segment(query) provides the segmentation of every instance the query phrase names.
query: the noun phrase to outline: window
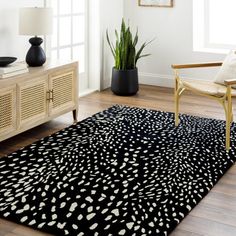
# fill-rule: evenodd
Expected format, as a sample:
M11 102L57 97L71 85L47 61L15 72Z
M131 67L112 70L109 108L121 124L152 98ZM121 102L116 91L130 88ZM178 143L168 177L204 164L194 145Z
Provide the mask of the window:
M53 34L50 38L48 47L50 56L53 59L70 59L79 60L79 70L80 74L85 74L87 65L86 50L86 39L87 37L86 32L86 28L87 21L86 17L87 7L87 0L47 0L47 6L51 6L54 10L53 29Z
M193 0L193 10L194 44L194 50L199 51L219 52L226 53L230 49L236 48L236 30L233 29L235 28L236 16L235 12L236 6L236 0Z

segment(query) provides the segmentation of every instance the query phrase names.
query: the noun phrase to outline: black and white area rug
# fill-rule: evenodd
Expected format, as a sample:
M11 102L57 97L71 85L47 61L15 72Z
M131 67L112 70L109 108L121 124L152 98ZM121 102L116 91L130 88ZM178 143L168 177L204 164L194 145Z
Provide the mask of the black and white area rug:
M173 114L144 109L125 107L116 105L106 110L22 149L0 160L0 216L55 235L84 236L111 236L130 235L134 236L161 235L168 235L177 225L210 190L219 179L236 160L235 149L235 142L236 126L232 126L232 149L228 154L224 148L225 133L225 122L217 120L181 115L181 126L175 128Z

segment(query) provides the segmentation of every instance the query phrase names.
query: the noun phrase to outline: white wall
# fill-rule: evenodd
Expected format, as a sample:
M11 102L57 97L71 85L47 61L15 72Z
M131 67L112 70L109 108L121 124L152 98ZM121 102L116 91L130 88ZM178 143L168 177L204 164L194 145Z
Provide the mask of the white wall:
M19 60L24 60L26 54L30 45L29 46L28 39L29 37L22 36L18 35L18 9L21 7L32 7L39 6L37 7L43 6L44 2L43 0L0 0L0 56L13 56L18 57Z
M173 73L170 67L171 64L200 62L221 60L226 56L221 54L213 54L209 53L193 52L193 19L192 0L175 0L175 4L174 8L139 7L136 0L126 0L124 3L124 14L125 18L130 20L130 24L134 26L139 28L139 34L141 42L155 38L157 39L147 48L145 52L149 52L152 54L150 57L142 59L138 64L141 83L166 86L170 86L173 85ZM216 69L194 69L196 70L183 71L185 76L189 77L209 79L213 78L216 72Z
M114 33L114 29L119 28L124 13L123 8L123 0L89 0L89 56L89 86L96 89L98 88L101 90L110 86L111 72L114 65L114 61L107 44L106 39L106 30L107 28L112 36Z
M106 37L106 31L108 28L109 34L112 40L114 39L114 30L116 29L120 29L121 22L124 14L124 1L122 0L101 0L100 9L101 14L100 23L101 42L102 48L102 75L101 88L105 88L110 87L110 84L112 68L114 65L114 60L107 42Z

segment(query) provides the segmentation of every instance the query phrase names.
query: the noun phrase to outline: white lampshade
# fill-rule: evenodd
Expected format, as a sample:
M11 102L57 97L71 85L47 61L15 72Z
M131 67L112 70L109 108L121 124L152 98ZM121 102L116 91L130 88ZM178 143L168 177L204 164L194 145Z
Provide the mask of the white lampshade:
M52 27L53 13L52 8L38 8L34 7L36 8L21 8L19 14L19 34L22 35L29 35L33 36L48 35L52 34Z

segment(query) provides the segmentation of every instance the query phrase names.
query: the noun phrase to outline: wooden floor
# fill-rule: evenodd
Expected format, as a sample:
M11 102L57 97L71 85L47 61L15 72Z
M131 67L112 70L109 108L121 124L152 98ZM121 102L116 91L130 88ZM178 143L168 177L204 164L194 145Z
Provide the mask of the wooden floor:
M213 236L236 236L236 164L224 176L212 190L179 225L170 236L198 236L202 235ZM169 111L173 112L174 103L173 102L173 90L171 89L149 86L141 86L140 90L138 95L131 97L119 97L114 95L108 90L101 92L97 92L80 99L79 121L97 112L101 111L115 104L123 104L131 106L150 108L158 110ZM8 140L0 143L0 157L12 152L41 138L57 131L71 124L72 122L72 114L68 114L59 118L33 129ZM222 119L224 119L223 109L214 101L195 95L187 94L183 96L181 103L181 112L201 116ZM41 232L35 231L29 228L0 219L0 236L43 236L50 235ZM236 109L233 113L236 114Z

